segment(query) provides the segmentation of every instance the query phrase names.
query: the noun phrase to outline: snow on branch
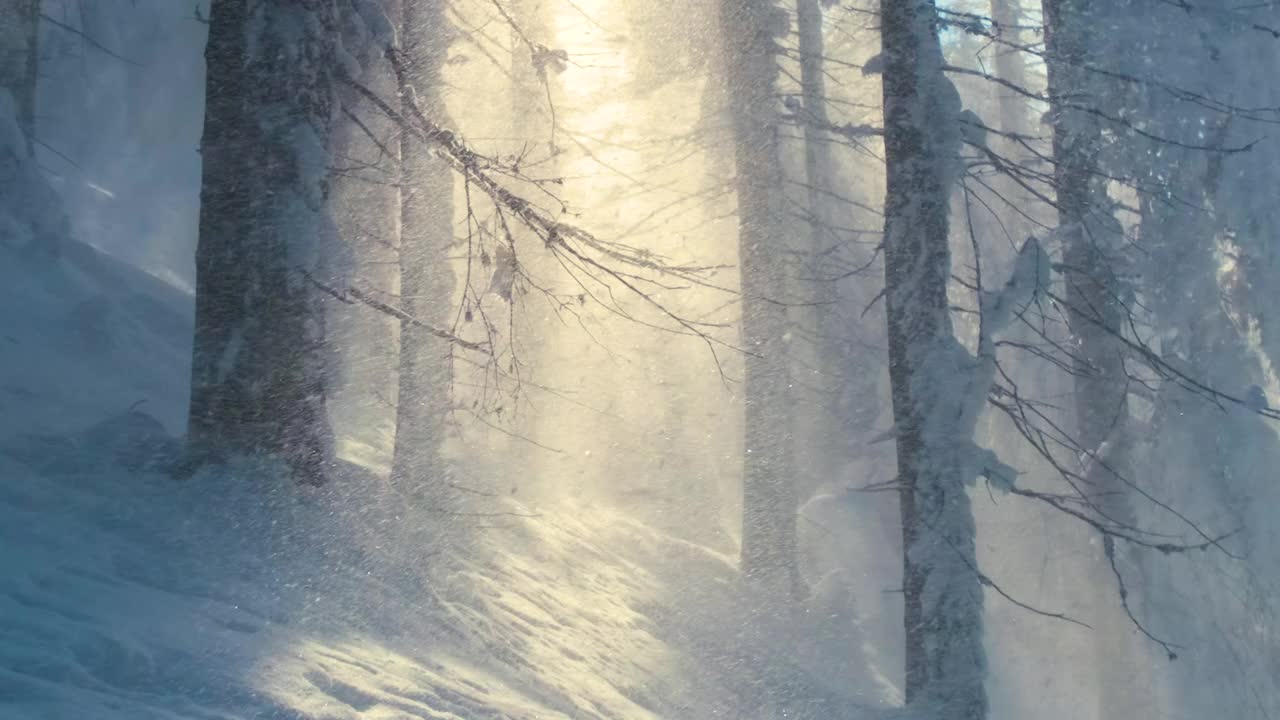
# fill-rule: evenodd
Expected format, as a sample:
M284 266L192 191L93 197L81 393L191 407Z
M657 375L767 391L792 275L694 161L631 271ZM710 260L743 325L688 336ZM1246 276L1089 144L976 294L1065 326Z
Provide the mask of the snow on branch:
M1004 331L1011 323L1017 314L1023 311L1039 296L1043 296L1049 286L1051 271L1051 260L1039 240L1033 236L1027 238L1017 256L1011 274L1004 287L997 292L985 293L980 297L981 317L985 333L992 335Z
M304 271L304 275L309 282L318 289L345 304L354 304L358 302L427 332L461 347L486 354L492 354L488 344L469 341L451 332L434 327L416 318L407 312L375 298L353 286L340 289L322 283L309 273Z

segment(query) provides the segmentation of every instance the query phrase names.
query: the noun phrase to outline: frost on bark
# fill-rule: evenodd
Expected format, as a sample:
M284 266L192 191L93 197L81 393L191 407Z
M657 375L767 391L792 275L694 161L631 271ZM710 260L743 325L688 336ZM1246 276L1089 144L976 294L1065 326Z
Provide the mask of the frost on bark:
M994 97L1000 133L984 133L987 147L1016 167L1029 167L1041 161L1028 149L1029 137L1043 136L1043 128L1038 128L1031 118L1031 106L1025 93L1040 94L1035 80L1029 76L1022 46L1032 44L1033 34L1022 29L1030 23L1024 0L990 0L992 33L996 38L990 43L991 67L983 70L992 71L999 82L987 83ZM999 240L983 248L982 264L986 268L1005 265L1005 239L1012 243L1038 232L1040 227L1035 219L1041 206L1040 199L1035 197L1004 171L987 180L993 194L1002 204L1000 222L985 231Z
M321 482L332 457L332 436L325 404L324 322L321 295L308 279L321 269L321 238L327 231L321 215L327 192L328 147L336 106L332 76L340 51L335 0L214 0L211 7L207 59L206 116L201 152L204 161L196 268L197 290L189 438L196 458L243 454L276 456L286 461L300 481Z
M783 249L781 174L778 152L778 114L774 83L778 74L775 37L788 31L787 15L767 0L723 0L719 8L723 39L728 55L726 66L736 171L739 230L739 260L742 301L742 343L745 350L743 505L741 567L744 576L778 593L796 592L799 581L796 557L796 514L795 467L789 421L789 385L786 335L788 327L787 309L777 302L783 282L780 258Z
M882 0L880 7L883 67L883 97L887 178L884 246L889 355L904 544L905 693L908 706L954 720L975 720L986 716L985 661L982 640L982 591L976 569L975 528L966 485L981 472L1008 473L972 445L974 426L991 380L990 342L984 342L976 359L955 340L948 308L947 287L951 264L948 242L948 203L957 172L960 137L957 121L960 109L956 91L943 74L936 10L932 0Z
M16 105L19 126L30 142L34 125L34 112L38 62L38 34L39 0L5 0L0 6L0 90L6 90L11 94Z
M1100 99L1090 88L1089 62L1096 59L1087 37L1099 20L1093 0L1044 0L1043 7L1053 139L1054 176L1069 328L1074 344L1072 353L1076 418L1074 435L1085 459L1086 477L1101 514L1120 527L1131 527L1137 522L1124 478L1128 473L1128 377L1125 366L1125 346L1119 337L1125 324L1124 289L1116 273L1124 266L1118 250L1123 240L1121 227L1114 218L1104 176L1098 163L1103 144L1102 128L1097 116L1072 106L1097 106ZM1124 568L1131 560L1110 535L1104 536L1099 575L1105 580L1096 640L1100 717L1129 717L1143 709L1133 628L1120 613L1119 602L1108 590L1112 564Z
M1088 89L1089 50L1085 35L1089 30L1091 0L1044 0L1044 13L1053 136L1054 175L1071 331L1076 343L1075 364L1078 440L1087 453L1098 449L1121 429L1127 413L1123 346L1118 339L1124 316L1119 279L1115 275L1119 262L1116 251L1122 230L1112 215L1112 204L1097 160L1103 144L1102 129L1095 115L1073 107L1097 102Z
M400 199L400 305L410 317L433 327L450 327L455 280L447 255L453 240L453 175L450 167L415 143L400 143L401 182ZM392 479L405 489L425 488L434 495L449 485L448 468L440 453L448 418L452 367L449 342L407 321L400 324L399 384ZM445 118L442 71L447 58L449 33L443 0L404 2L401 27L402 49L419 106L433 118Z
M1246 247L1255 238L1270 246L1276 204L1266 177L1273 173L1275 145L1267 141L1239 152L1268 133L1241 113L1193 106L1161 86L1258 107L1274 107L1277 94L1268 74L1276 56L1275 39L1253 24L1275 25L1276 10L1218 15L1168 8L1155 13L1149 4L1135 0L1095 2L1091 30L1102 13L1109 32L1086 35L1095 66L1144 69L1155 82L1112 90L1121 100L1110 109L1152 136L1145 138L1110 124L1118 139L1102 157L1108 175L1137 178L1141 219L1132 260L1140 321L1135 337L1159 338L1160 358L1203 385L1239 398L1244 404L1233 409L1168 380L1156 387L1151 414L1135 410L1128 446L1131 472L1143 489L1241 531L1224 543L1239 559L1179 557L1170 562L1153 553L1130 553L1142 591L1128 602L1175 639L1194 639L1174 663L1147 660L1136 683L1132 672L1102 678L1118 691L1100 699L1111 707L1098 717L1123 717L1127 707L1162 699L1161 717L1262 717L1275 712L1275 642L1265 635L1223 635L1218 628L1252 626L1274 616L1265 568L1275 568L1275 536L1267 513L1274 504L1275 435L1264 417L1271 374L1246 295L1265 290L1268 271ZM1129 644L1146 656L1156 656L1147 639L1126 628ZM1236 573L1230 584L1204 582L1206 568ZM1133 503L1145 525L1161 530L1145 503ZM1127 659L1100 645L1099 653L1113 652L1109 668L1123 668ZM1257 307L1265 317L1269 296Z

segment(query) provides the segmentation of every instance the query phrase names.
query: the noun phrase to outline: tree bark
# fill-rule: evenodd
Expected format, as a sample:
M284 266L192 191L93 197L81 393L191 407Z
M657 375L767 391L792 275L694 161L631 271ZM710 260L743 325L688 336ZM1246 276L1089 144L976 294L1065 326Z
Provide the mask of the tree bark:
M853 361L841 339L849 333L838 325L847 310L839 283L832 279L836 275L827 260L837 254L841 238L833 202L836 195L836 168L832 155L833 139L824 128L829 124L825 91L823 19L821 0L797 0L798 47L800 56L801 102L798 117L803 133L809 240L799 296L811 300L811 306L797 310L802 325L812 329L813 340L797 339L796 387L808 396L796 404L798 438L808 450L798 469L809 476L806 487L813 488L835 480L839 469L848 458L849 435L853 430L842 401L845 366Z
M730 55L726 70L732 126L738 202L740 283L742 301L742 342L746 351L744 385L744 449L741 571L746 578L782 595L800 590L796 553L796 521L795 464L789 420L790 397L786 339L789 324L785 307L777 303L784 283L780 260L783 243L781 195L782 181L778 150L778 118L775 82L778 73L775 38L780 10L767 0L723 1L720 6L720 20L725 46Z
M16 105L19 126L27 138L28 150L33 137L35 100L38 65L38 30L40 6L39 0L7 0L0 7L0 90L6 90L11 94Z
M450 327L455 281L447 253L453 241L453 204L454 178L450 168L414 142L401 142L400 147L401 180L400 255L400 305L410 316L435 327ZM403 489L421 491L440 501L452 482L449 467L440 454L449 414L452 363L451 344L408 322L400 323L399 386L392 477ZM445 3L439 0L404 3L401 26L402 47L418 102L431 117L445 118L442 71L447 59L450 31L445 18Z
M332 76L340 41L335 0L214 0L211 8L207 60L206 117L201 151L204 160L196 267L196 311L189 432L194 457L208 459L240 454L278 456L288 464L297 480L312 483L322 482L333 453L332 433L326 411L323 303L309 276L320 272L329 158L328 147L336 106Z
M1099 102L1085 65L1094 59L1087 36L1098 19L1093 0L1044 0L1043 8L1053 135L1054 178L1063 254L1069 329L1074 340L1073 365L1076 439L1088 459L1086 478L1096 497L1095 503L1110 523L1131 527L1136 520L1123 477L1128 474L1128 393L1124 345L1119 339L1126 313L1114 268L1120 263L1115 249L1122 243L1122 230L1112 215L1112 206L1098 160L1103 144L1102 129L1097 117L1068 106ZM1120 598L1101 588L1096 646L1099 718L1126 718L1145 712L1145 694L1140 690L1139 657L1132 637L1136 631L1119 610ZM1112 563L1125 570L1130 563L1122 548L1106 535L1098 573L1111 587Z
M0 124L0 164L5 168L0 173L0 203L7 217L6 231L0 239L0 245L19 250L28 259L43 264L59 257L65 240L70 237L70 227L59 195L48 183L34 156L35 130L34 119L38 69L39 0L9 0L0 4Z
M1003 134L990 133L985 135L987 145L1014 167L1029 167L1040 161L1027 147L1025 138L1039 136L1030 117L1030 106L1026 96L1007 85L1029 92L1037 92L1037 88L1031 87L1022 50L1016 48L1026 41L1026 33L1019 27L1024 21L1023 0L989 0L993 29L998 38L991 46L994 74L1002 83L989 83L995 102L998 118L998 128ZM1011 258L1007 251L1038 231L1035 220L1041 202L1003 171L988 181L996 197L1006 210L996 223L983 218L977 221L988 226L985 231L995 236L996 241L983 247L983 270L1004 267Z
M808 186L808 203L815 248L821 248L833 234L828 209L830 204L829 195L833 185L835 172L830 151L830 135L823 129L829 122L826 106L825 78L823 72L825 45L823 34L823 15L820 0L797 0L798 47L800 56L802 125L805 142L805 164Z
M982 643L982 591L976 571L974 524L960 455L972 441L972 429L953 417L946 397L970 372L958 358L963 351L954 339L947 295L950 261L948 238L948 206L960 144L955 91L943 74L935 4L930 0L881 0L880 15L884 64L883 97L887 178L884 245L890 376L897 441L898 478L904 543L905 693L907 705L954 720L976 720L986 716L985 659Z
M1091 0L1044 0L1047 64L1053 123L1054 177L1064 257L1064 271L1071 330L1076 340L1075 371L1078 441L1090 453L1113 436L1127 414L1123 346L1115 337L1121 330L1124 311L1119 294L1119 283L1112 269L1120 228L1111 215L1111 203L1097 160L1103 144L1101 127L1094 116L1069 106L1089 102L1088 45L1085 36L1091 17Z

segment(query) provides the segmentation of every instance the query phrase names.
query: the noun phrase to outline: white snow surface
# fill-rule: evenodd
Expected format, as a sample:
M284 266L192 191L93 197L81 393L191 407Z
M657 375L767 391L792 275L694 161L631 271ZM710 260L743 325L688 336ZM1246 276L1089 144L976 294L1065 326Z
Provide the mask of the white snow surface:
M730 557L651 529L616 509L568 501L553 507L529 507L510 497L476 497L462 518L414 508L377 471L348 456L336 481L319 490L286 483L271 466L242 464L176 480L162 471L178 446L185 404L191 317L190 296L96 250L69 240L59 260L33 262L13 248L0 247L0 524L0 720L58 720L420 718L466 720L509 718L863 718L865 706L882 704L858 657L831 639L836 618L794 606L778 612L745 600Z
M730 711L691 705L704 697L697 672L665 646L653 616L661 607L661 582L641 568L585 539L603 529L563 518L515 521L489 531L476 545L433 564L427 533L389 531L391 518L429 520L397 512L389 494L364 491L358 472L349 484L306 496L279 485L268 469L247 467L178 484L166 476L95 471L39 473L10 459L0 460L0 515L5 573L0 598L0 718L392 718L733 717ZM505 543L515 552L496 552Z
M431 537L439 518L411 510L377 478L352 467L348 477L320 491L304 491L282 483L269 467L243 466L178 482L165 475L109 467L121 441L161 429L136 414L98 426L98 447L78 447L101 464L52 465L0 455L0 718L460 718L779 718L783 702L815 706L790 717L850 717L857 699L835 699L839 682L815 686L800 667L825 665L810 652L792 668L781 617L748 613L726 599L736 589L728 561L702 548L672 540L602 508L575 508L533 517L477 518L471 539L445 547ZM488 512L529 512L514 502L495 501ZM791 638L808 635L802 616Z

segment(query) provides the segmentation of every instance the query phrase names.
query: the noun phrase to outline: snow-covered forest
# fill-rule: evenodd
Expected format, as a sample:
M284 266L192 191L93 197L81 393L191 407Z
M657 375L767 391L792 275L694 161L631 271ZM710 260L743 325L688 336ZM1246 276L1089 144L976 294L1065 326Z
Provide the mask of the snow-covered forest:
M88 720L593 720L1191 720L1280 718L1280 318L1266 307L1280 276L1280 5L1231 0L0 0L0 718Z

